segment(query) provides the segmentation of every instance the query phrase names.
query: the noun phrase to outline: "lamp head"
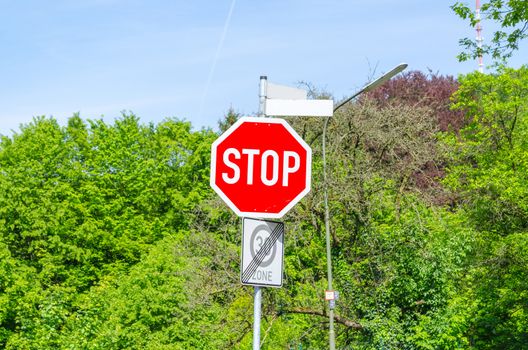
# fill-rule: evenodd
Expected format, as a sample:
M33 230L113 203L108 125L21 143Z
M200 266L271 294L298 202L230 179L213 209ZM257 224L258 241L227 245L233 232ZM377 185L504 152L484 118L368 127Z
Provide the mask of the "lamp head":
M404 63L400 63L399 65L394 68L377 79L371 82L366 85L360 90L350 97L345 100L335 107L333 111L336 112L340 108L361 94L372 90L386 82L396 75L402 71L407 68L408 64Z

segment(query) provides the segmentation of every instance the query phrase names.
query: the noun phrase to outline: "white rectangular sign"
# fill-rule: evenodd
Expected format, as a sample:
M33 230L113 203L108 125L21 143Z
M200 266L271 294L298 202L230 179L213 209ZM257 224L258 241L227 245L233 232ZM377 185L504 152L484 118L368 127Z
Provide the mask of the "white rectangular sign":
M333 116L333 100L308 100L286 99L266 99L265 104L265 116L272 116L282 117L287 116L304 116L325 117L329 117Z
M284 224L280 222L254 219L244 217L243 221L241 279L241 283L245 285L272 287L281 287L283 278L284 240Z
M295 88L287 86L275 84L268 82L267 87L266 94L268 99L280 99L307 100L307 91L302 89Z
M327 301L331 300L335 300L336 299L335 297L335 293L334 291L326 290L325 293L325 300Z

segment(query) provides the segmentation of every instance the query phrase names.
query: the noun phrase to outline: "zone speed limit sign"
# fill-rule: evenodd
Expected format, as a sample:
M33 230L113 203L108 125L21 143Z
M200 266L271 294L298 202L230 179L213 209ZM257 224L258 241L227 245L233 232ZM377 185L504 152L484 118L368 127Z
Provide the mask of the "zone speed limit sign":
M284 224L280 222L271 221L247 218L243 218L243 222L241 282L246 285L278 287L282 286L284 244Z

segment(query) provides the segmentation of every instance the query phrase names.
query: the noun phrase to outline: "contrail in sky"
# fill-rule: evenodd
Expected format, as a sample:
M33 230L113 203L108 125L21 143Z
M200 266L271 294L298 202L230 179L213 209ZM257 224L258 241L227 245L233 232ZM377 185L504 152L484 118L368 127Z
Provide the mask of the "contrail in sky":
M201 101L199 110L198 119L200 120L202 116L208 93L216 67L219 57L226 35L231 19L235 4L237 0L232 0L228 15L224 24L223 31L217 47L213 62L205 85L204 90Z

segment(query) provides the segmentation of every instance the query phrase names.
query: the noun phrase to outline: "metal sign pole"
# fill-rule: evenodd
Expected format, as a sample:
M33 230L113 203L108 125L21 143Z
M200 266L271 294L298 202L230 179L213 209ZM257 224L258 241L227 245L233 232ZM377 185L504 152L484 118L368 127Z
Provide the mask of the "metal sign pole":
M326 251L327 259L327 267L328 289L331 293L333 291L332 280L332 273L331 250L329 216L328 195L328 182L326 168L326 131L328 122L331 117L327 117L324 123L322 139L323 137L322 146L323 173L324 189L325 220ZM330 300L329 307L329 350L335 350L335 341L334 318L334 306Z
M260 350L260 336L262 293L262 288L267 286L274 287L282 287L282 278L284 254L284 224L279 222L275 222L249 218L244 218L242 232L242 248L241 281L243 285L254 285L254 312L253 335L253 350Z
M261 311L262 291L262 287L254 286L254 314L253 337L253 350L260 350L260 331Z
M265 115L265 107L267 95L267 76L260 76L259 95L259 104L258 117L264 117Z
M255 286L254 289L254 312L253 335L253 350L260 350L260 331L261 311L262 295L262 291L261 287ZM258 117L265 117L265 104L267 85L267 76L260 76L259 93L259 104Z

